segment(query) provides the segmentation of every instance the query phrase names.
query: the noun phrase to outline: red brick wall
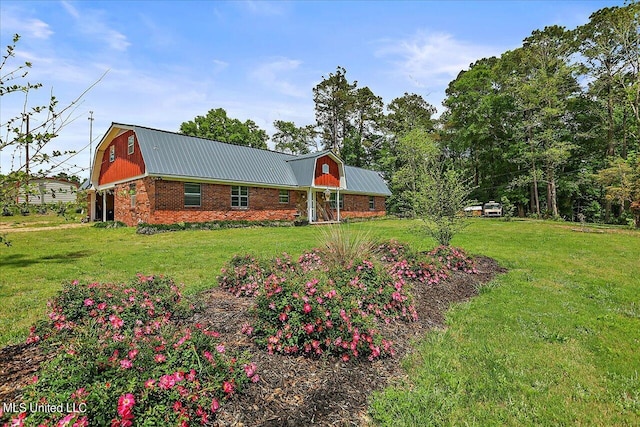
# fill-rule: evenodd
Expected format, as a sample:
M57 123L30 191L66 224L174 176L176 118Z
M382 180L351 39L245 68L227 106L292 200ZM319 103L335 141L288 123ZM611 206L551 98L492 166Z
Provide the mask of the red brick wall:
M341 218L358 218L382 216L386 215L385 197L379 196L374 196L374 204L375 210L370 210L369 205L369 195L360 195L344 194L344 205L340 212Z
M155 204L149 223L199 222L219 220L295 220L297 211L296 206L300 192L289 190L289 203L279 203L279 189L249 187L249 208L243 208L231 207L231 186L216 184L201 184L201 207L184 207L184 182L157 180L155 184Z
M138 180L116 185L114 189L114 220L123 222L129 226L135 226L141 222L149 222L151 218L152 205L152 201L154 197L154 181L150 178L144 178ZM135 207L131 207L131 184L135 184L135 196L136 200Z
M289 203L279 203L279 189L249 187L249 208L231 208L231 186L216 184L201 184L201 207L184 207L184 182L158 180L148 177L118 185L114 188L114 219L123 222L129 226L135 226L140 222L155 224L167 224L181 222L200 222L220 220L294 220L299 209L306 215L306 192L289 190ZM369 210L369 196L344 194L344 206L341 210L341 218L372 217L385 215L385 198L375 196L375 210ZM131 204L130 184L136 184L136 206L132 209Z
M107 147L103 157L100 170L99 183L101 185L122 180L131 177L143 175L145 171L145 166L136 138L134 141L134 154L128 155L128 137L135 134L131 131L127 131L115 138ZM110 161L110 152L113 145L115 148L115 158L113 162Z

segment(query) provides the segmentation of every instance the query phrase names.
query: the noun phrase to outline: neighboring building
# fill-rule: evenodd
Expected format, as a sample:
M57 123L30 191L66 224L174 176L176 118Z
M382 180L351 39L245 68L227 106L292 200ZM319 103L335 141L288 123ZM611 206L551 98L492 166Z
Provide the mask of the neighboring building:
M383 178L377 172L344 165L343 161L330 151L326 151L299 156L219 142L140 126L113 123L97 147L90 179L89 195L90 217L94 220L117 220L132 226L142 222L154 224L184 222L200 222L218 220L293 220L304 217L311 222L339 221L344 218L381 216L385 214L385 198L391 194Z
M77 183L57 178L32 178L29 182L29 190L26 196L24 189L20 189L17 199L17 203L22 203L27 202L32 205L38 205L61 202L63 203L76 201L78 189L79 185Z

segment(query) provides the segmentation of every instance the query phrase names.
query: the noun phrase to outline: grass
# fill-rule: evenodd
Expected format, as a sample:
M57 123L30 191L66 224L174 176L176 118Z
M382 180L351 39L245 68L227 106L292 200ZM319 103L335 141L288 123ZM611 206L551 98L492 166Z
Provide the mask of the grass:
M511 271L483 290L478 298L457 307L448 314L448 329L429 334L411 357L403 362L411 382L379 392L371 401L372 415L381 425L640 425L640 306L638 298L640 291L639 261L640 257L640 234L625 231L600 234L575 232L565 225L528 221L524 222L476 221L453 242L473 253L481 253L495 258Z
M410 380L387 389L371 398L371 416L379 425L640 425L640 416L640 282L640 233L622 229L607 229L605 233L574 232L568 224L534 221L475 220L452 243L470 252L495 258L510 271L484 288L478 297L449 311L446 330L429 333L416 347L414 354L402 362ZM221 265L235 254L250 253L272 256L285 251L295 256L321 242L318 227L265 228L167 233L150 236L138 235L130 228L105 230L83 227L70 229L7 233L14 246L0 249L0 346L25 340L30 325L45 313L46 303L66 281L129 281L136 273L165 274L185 284L187 293L194 293L213 286ZM421 251L431 249L436 243L415 233L408 221L390 220L344 226L376 237L406 241Z

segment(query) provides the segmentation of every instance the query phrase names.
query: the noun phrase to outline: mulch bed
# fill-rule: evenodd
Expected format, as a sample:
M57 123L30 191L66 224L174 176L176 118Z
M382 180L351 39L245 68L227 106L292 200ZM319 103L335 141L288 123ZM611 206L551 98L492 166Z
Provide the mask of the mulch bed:
M216 425L253 426L295 426L313 424L324 426L368 425L367 400L371 393L392 384L405 376L399 362L403 356L411 352L412 345L429 330L443 327L446 309L453 303L465 301L477 294L480 286L492 280L495 275L506 271L490 258L476 257L477 275L454 271L449 278L435 286L425 286L414 293L415 305L420 320L410 323L400 322L382 326L382 334L392 337L396 356L375 361L345 362L333 357L311 358L275 354L271 355L260 349L245 335L240 332L241 324L254 321L250 310L254 300L247 298L236 298L222 289L213 289L201 294L206 304L205 312L197 313L191 321L199 322L219 332L221 341L229 348L247 352L257 365L261 381L251 385L222 406L216 417ZM0 402L18 402L21 397L21 390L35 373L40 363L52 357L43 353L37 344L10 346L0 349Z

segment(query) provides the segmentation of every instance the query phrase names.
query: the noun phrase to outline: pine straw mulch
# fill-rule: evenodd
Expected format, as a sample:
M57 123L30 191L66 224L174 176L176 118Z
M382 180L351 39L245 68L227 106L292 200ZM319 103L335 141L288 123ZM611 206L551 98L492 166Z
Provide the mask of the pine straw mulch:
M476 257L477 274L452 272L449 278L435 286L423 286L413 297L420 320L411 323L399 322L381 326L382 333L393 340L396 356L372 362L354 361L345 362L333 357L314 358L296 357L275 354L271 355L260 349L240 330L243 323L253 323L251 309L254 300L247 298L236 298L218 287L201 294L207 308L190 319L195 323L199 322L219 332L221 340L229 350L245 351L257 365L261 381L247 386L244 391L225 403L217 414L215 425L252 426L295 426L311 424L327 426L370 425L367 413L367 400L371 393L406 378L399 361L411 351L413 343L431 329L444 327L445 311L451 304L464 301L477 294L480 286L492 280L495 275L506 271L490 258ZM15 402L21 399L21 390L35 373L40 363L52 357L44 354L36 344L10 346L0 349L0 402Z

